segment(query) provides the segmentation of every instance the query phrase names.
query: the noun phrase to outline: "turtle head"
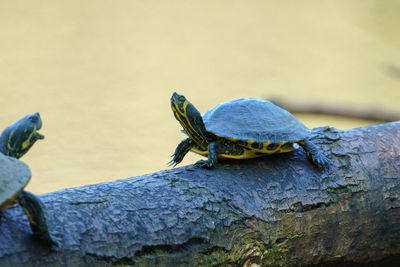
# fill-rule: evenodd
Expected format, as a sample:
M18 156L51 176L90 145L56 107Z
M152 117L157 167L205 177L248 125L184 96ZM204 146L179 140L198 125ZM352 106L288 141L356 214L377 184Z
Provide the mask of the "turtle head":
M202 117L200 113L184 96L174 92L171 98L171 107L173 111L175 117L180 123L186 133L201 147L206 149L208 146L207 135L207 131L204 124Z
M37 132L42 126L42 121L38 112L31 114L26 116L15 122L9 126L4 130L0 136L0 152L8 156L19 158L23 156L33 145L36 141L40 139L44 139L44 136Z

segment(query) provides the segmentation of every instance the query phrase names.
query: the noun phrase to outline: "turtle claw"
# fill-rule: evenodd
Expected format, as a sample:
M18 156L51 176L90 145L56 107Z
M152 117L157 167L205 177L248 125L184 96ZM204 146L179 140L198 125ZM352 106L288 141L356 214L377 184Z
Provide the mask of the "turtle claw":
M301 143L299 143L303 148L306 152L309 159L314 165L321 169L326 167L328 166L330 161L329 160L312 142L307 139L303 139L305 140Z
M319 152L318 152L311 156L310 155L311 160L317 167L321 169L328 166L330 161L323 153Z
M168 167L174 167L179 163L177 162L173 159L174 160L169 161L167 164Z
M179 164L181 160L178 159L175 153L170 156L173 157L173 159L167 163L167 166L170 167L174 168L177 164Z
M61 255L65 254L64 253L64 249L62 245L57 241L56 242L53 238L53 245L57 247Z
M171 168L171 166L174 167L182 161L184 157L190 149L191 147L191 140L192 139L188 138L184 140L177 146L175 152L170 156L174 158L169 162L167 163Z
M58 248L58 250L62 256L64 253L64 248L58 240L53 237L49 236L51 235L45 236L38 236L37 234L37 236L42 242L46 244L50 247L53 246Z
M215 166L212 161L208 160L201 160L197 161L194 165L196 167L208 169L212 169L216 167Z

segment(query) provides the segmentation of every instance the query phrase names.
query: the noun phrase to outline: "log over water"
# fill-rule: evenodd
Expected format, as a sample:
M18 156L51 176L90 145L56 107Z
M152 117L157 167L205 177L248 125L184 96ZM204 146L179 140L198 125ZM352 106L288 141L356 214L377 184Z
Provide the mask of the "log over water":
M324 151L331 161L330 169L320 170L308 162L303 150L250 160L221 162L214 170L197 169L191 165L118 181L67 189L43 195L41 199L47 207L48 222L52 233L64 246L65 251L62 256L57 250L44 247L32 237L26 217L19 206L3 211L0 223L0 266L109 266L114 265L157 266L249 266L253 264L264 266L362 264L368 263L375 264L389 263L399 258L400 252L400 122L385 124L350 130L338 130L327 127L314 129L312 141Z

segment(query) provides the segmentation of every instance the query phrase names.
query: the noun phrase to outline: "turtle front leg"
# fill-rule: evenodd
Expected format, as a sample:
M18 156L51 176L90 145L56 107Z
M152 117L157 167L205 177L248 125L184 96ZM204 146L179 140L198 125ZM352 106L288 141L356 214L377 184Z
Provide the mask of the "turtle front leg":
M208 147L208 160L201 160L195 163L195 166L211 169L216 167L217 159L219 154L235 155L239 155L243 154L243 148L240 147L233 142L221 140L213 142L211 142Z
M172 154L173 159L169 162L168 161L168 166L170 166L174 167L182 161L184 157L188 152L191 148L193 144L193 140L191 138L187 138L180 143L179 144L176 149L173 155Z
M58 247L62 253L63 249L60 243L54 240L51 236L49 232L47 221L45 216L45 212L43 208L43 203L33 194L29 192L22 190L18 196L17 201L21 206L26 214L29 220L31 229L34 235L40 239L41 241L50 246L53 245Z
M307 154L307 156L313 164L320 168L322 168L328 165L329 161L329 160L310 140L306 139L305 138L303 142L298 142L299 145L304 149Z
M195 163L195 166L204 168L209 169L215 168L215 167L217 160L217 156L219 153L219 143L217 142L211 142L208 147L208 160L200 160Z

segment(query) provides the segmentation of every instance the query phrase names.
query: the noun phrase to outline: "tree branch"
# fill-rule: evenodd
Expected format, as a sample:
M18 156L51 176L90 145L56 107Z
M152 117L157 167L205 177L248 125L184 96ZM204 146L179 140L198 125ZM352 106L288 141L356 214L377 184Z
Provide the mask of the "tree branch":
M62 241L65 251L64 255L43 246L32 238L27 220L19 206L3 211L0 228L0 266L7 266L93 266L102 265L169 266L190 265L194 266L241 265L249 266L253 263L265 266L322 264L388 262L399 258L400 252L400 122L379 125L344 131L326 127L314 129L312 141L331 159L330 169L318 170L309 163L304 152L300 149L293 153L281 154L250 160L221 162L214 170L197 169L191 165L118 181L62 190L40 196L46 207L51 233Z
M399 112L391 111L380 108L363 108L346 105L334 105L327 103L302 101L294 100L285 100L277 98L272 97L272 102L277 105L293 113L308 113L329 115L366 120L385 122L400 121L400 116Z

